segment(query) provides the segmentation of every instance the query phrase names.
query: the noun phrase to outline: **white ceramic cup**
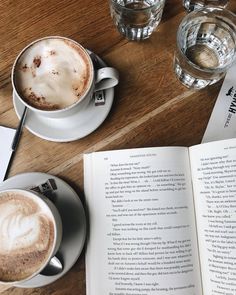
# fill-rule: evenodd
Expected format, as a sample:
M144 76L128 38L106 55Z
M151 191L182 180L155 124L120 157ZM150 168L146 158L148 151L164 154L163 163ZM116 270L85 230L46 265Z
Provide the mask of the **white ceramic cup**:
M119 81L119 75L116 69L111 67L107 67L97 68L97 64L99 63L96 59L96 55L88 51L82 46L74 40L65 37L55 36L51 36L39 39L31 43L22 50L17 57L13 65L11 78L14 91L18 99L27 107L38 114L42 116L53 118L57 118L66 117L81 111L87 107L92 98L95 91L111 88L117 85ZM83 94L78 101L64 108L56 110L43 110L29 104L20 93L20 92L17 88L17 77L16 72L18 63L23 54L27 54L27 50L38 42L44 41L45 40L54 39L65 40L66 42L70 42L73 46L78 47L83 52L83 56L86 57L90 70L90 74L89 79L88 86Z
M26 281L36 276L46 267L50 260L57 252L61 243L63 231L61 217L55 205L47 198L43 195L30 190L16 189L12 189L4 190L0 191L0 200L5 195L10 193L23 195L23 196L35 201L36 205L37 203L43 212L44 209L47 215L49 212L49 217L53 224L54 232L53 239L53 243L46 260L35 272L31 273L28 277L21 280L17 280L1 281L0 279L0 284L7 285L13 285L21 283ZM15 223L17 219L13 219L11 226ZM1 213L1 206L0 208L0 215Z

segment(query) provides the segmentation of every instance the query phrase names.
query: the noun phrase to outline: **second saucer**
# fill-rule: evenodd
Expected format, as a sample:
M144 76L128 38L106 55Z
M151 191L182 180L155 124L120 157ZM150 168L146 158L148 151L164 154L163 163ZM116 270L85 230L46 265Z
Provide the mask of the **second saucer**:
M0 184L0 191L14 188L23 189L27 189L38 186L43 183L47 182L48 179L52 179L55 181L57 189L53 194L54 198L53 202L57 208L61 216L63 225L63 235L61 244L59 248L60 257L63 261L64 267L63 271L58 274L50 276L46 276L39 274L31 279L22 283L16 285L16 287L27 288L33 288L45 286L57 280L67 273L75 263L79 257L84 246L86 235L86 218L83 206L77 193L65 182L61 179L55 176L49 174L37 172L31 172L29 173L23 173L12 177Z

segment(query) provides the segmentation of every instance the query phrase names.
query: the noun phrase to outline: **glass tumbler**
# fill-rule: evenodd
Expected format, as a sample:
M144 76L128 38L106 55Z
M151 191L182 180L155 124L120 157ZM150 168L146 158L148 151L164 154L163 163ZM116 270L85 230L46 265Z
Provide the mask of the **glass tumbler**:
M183 5L185 9L189 12L194 10L202 8L208 5L211 6L220 7L225 8L227 5L229 1L230 0L183 0Z
M174 71L180 81L189 88L200 89L215 83L223 77L228 69L234 62L236 54L236 15L229 11L223 8L208 7L199 10L193 11L185 16L180 25L177 32L177 46L174 59Z
M149 38L152 33L161 21L165 0L144 0L146 1L138 0L110 0L110 8L111 16L119 32L128 39L137 41Z

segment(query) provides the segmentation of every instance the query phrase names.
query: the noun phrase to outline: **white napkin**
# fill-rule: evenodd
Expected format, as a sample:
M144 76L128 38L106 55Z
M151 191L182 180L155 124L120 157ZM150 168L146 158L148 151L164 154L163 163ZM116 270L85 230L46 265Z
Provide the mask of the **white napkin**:
M12 153L11 145L15 134L15 129L8 128L6 127L0 126L0 181L1 183L4 179L8 166Z
M205 133L203 137L202 142L207 142L232 138L236 137L236 74L235 76L236 70L236 63L228 71L226 75L222 86L216 102L206 129Z

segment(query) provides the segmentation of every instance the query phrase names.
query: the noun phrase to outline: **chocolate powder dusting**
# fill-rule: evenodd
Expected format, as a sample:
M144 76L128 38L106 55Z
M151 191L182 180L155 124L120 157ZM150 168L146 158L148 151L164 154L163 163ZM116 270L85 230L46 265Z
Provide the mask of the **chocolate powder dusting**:
M52 56L53 55L56 55L56 51L55 50L52 50L48 53Z
M46 98L42 95L37 95L32 91L28 92L28 88L27 87L24 91L24 96L27 103L32 106L39 109L44 110L58 110L59 108L60 107L56 104L53 104L46 101Z
M66 40L62 39L63 42L81 56L85 64L86 68L85 72L88 74L82 77L81 76L81 80L83 80L83 85L84 86L80 87L80 94L78 91L76 94L77 97L77 93L79 94L78 97L83 95L83 94L86 90L87 86L89 85L90 79L90 64L87 53L86 52L82 47L75 42L65 39ZM75 74L76 73L76 69L74 69Z
M26 72L28 69L29 68L26 63L21 67L21 68L23 72Z
M34 92L32 92L28 95L28 99L31 101L39 101L37 102L41 101L44 102L45 101L45 97L41 96L37 96Z
M33 64L36 66L34 67L38 67L36 68L40 67L41 63L41 56L38 56L34 57Z
M55 70L52 70L52 74L57 75L59 75L59 72Z
M36 75L35 68L33 67L29 68L31 69L32 78L33 76L35 79Z

